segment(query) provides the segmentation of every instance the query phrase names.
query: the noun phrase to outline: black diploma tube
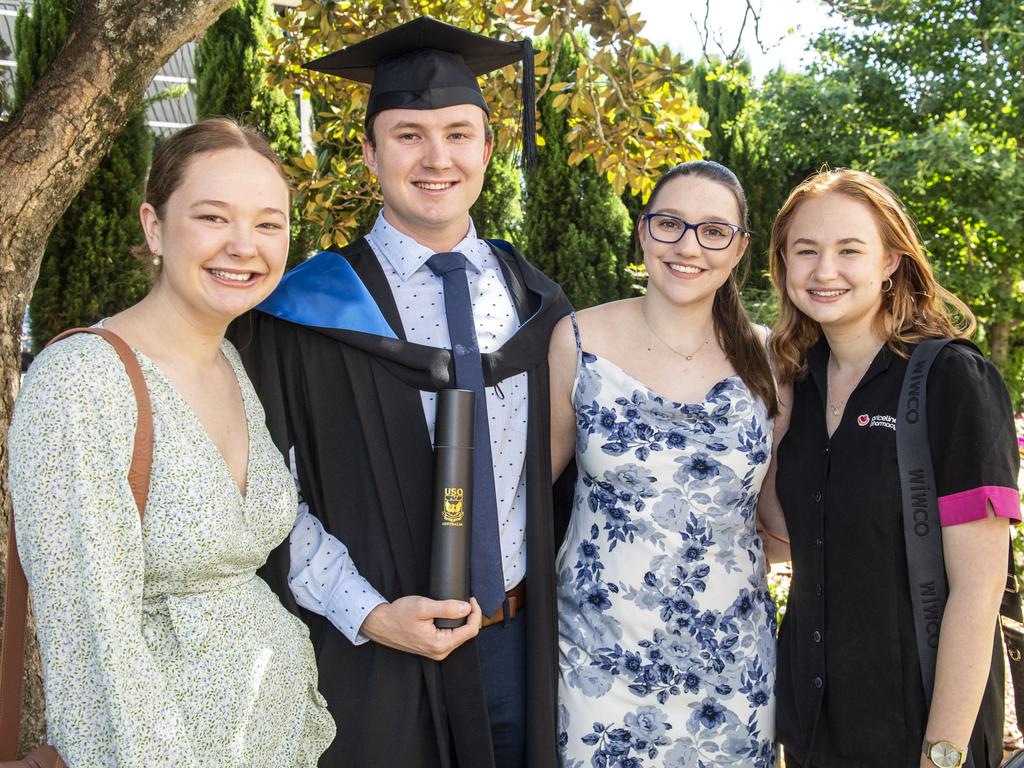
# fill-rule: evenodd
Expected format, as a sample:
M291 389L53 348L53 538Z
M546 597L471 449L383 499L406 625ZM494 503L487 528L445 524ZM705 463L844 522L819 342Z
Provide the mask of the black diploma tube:
M434 486L432 504L432 538L430 596L436 600L454 599L468 601L470 594L470 563L475 407L475 394L472 390L449 389L438 391L434 439ZM465 618L447 619L437 618L434 625L440 628L457 628L467 623Z

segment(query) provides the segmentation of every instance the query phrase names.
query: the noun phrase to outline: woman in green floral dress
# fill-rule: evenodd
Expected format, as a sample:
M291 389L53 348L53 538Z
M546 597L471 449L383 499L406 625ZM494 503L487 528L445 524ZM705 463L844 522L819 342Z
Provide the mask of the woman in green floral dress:
M278 160L261 136L222 118L189 127L166 142L156 154L141 215L147 241L146 259L158 268L153 289L143 301L102 323L135 349L152 400L154 441L151 483L142 524L127 480L138 409L124 367L108 342L87 333L73 336L43 351L27 373L10 432L10 474L19 548L32 596L44 672L49 741L70 766L266 767L313 766L334 735L334 724L317 689L313 650L304 624L287 612L255 571L291 529L297 507L293 482L264 425L264 414L232 346L222 338L229 321L268 296L283 272L288 250L289 191Z

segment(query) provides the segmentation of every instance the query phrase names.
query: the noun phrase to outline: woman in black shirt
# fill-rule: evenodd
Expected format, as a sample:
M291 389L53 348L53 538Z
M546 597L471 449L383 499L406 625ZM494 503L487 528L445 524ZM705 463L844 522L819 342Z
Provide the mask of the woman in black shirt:
M934 695L929 707L921 682L909 592L895 436L897 403L909 353L925 338L966 338L976 327L970 309L936 282L910 219L892 191L868 173L840 170L820 173L794 189L773 226L770 249L772 279L780 298L780 321L770 343L781 384L794 386L789 428L778 450L776 488L790 536L794 576L780 638L777 696L778 736L786 748L787 768L950 768L961 765L969 742L976 767L997 765L1001 756L1002 672L997 616L1004 582L1009 519L1019 519L1018 460L1009 396L992 364L965 345L947 345L932 366L928 382L927 417L937 488L949 594L940 629Z

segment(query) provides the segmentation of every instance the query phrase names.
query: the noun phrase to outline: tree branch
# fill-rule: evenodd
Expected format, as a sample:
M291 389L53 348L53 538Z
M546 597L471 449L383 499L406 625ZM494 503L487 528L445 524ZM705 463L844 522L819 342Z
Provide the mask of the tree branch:
M546 95L551 86L555 71L558 64L562 46L561 41L565 31L556 39L552 39L549 55L548 71L543 84L535 96L538 103L542 97Z
M592 80L588 80L586 87L586 93L590 99L595 111L595 122L596 132L601 143L607 145L600 116L601 111L599 105L593 92ZM569 36L575 51L579 57L594 66L589 57L581 50L578 42L575 36L570 33ZM577 88L579 87L579 83L577 83Z
M702 58L708 58L708 45L710 40L709 21L711 4L711 0L705 0L705 12L702 25L697 20L691 13L691 19L695 26L702 45Z
M766 43L763 39L760 27L760 19L763 12L763 3L758 3L755 8L755 0L746 0L740 27L731 50L727 49L724 35L720 30L712 30L710 24L711 0L705 0L705 11L703 21L699 22L691 13L691 19L694 23L702 44L702 56L706 59L710 58L708 53L709 45L713 41L726 62L735 62L740 53L744 34L747 28L748 22L752 22L752 26L755 42L762 53L766 53L781 42L784 37L771 44Z
M745 30L748 18L752 10L750 3L750 0L747 0L746 6L741 23L740 28L736 36L736 41L731 53L727 54L725 58L728 61L734 61L739 51L742 41L743 34Z
M628 31L627 44L627 48L621 60L628 61L633 60L636 47L640 38L638 32L633 25L628 12L628 7L620 0L614 0L622 16L626 20ZM632 77L632 68L628 68L627 75L630 89L632 90L636 87Z

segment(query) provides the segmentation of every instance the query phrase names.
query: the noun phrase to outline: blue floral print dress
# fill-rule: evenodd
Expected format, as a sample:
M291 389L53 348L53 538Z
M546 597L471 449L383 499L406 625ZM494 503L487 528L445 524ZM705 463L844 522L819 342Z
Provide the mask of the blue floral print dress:
M768 592L762 544L755 530L755 507L771 453L771 424L763 403L754 399L740 377L732 376L715 383L701 403L680 404L657 395L612 362L582 350L577 329L578 366L572 397L577 417L577 482L571 522L557 560L560 669L559 699L560 747L563 768L719 767L770 768L774 765L775 608Z

